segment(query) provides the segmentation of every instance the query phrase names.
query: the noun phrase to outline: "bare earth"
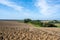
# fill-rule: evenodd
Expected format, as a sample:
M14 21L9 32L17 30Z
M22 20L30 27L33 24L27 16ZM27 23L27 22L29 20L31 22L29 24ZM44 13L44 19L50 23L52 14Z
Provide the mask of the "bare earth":
M29 24L21 23L14 21L0 21L0 40L60 40L60 28L36 28L32 26L34 25Z

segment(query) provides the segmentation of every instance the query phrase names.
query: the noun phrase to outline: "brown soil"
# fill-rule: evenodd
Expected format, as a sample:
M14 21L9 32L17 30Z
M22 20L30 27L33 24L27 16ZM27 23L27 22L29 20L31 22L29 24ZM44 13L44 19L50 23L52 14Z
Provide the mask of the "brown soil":
M60 40L60 28L36 28L29 24L21 23L14 21L0 21L0 40Z

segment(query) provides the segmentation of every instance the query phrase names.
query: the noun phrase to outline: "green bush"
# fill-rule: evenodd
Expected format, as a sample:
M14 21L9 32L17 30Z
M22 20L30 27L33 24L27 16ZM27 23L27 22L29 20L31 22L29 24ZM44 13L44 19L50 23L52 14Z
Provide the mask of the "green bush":
M42 26L45 27L57 27L57 26L51 23L42 23Z

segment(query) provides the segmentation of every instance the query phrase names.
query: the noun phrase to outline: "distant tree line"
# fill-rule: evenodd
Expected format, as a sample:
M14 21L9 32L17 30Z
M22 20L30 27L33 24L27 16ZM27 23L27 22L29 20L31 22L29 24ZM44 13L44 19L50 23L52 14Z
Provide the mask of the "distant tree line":
M57 20L49 21L48 23L44 22L46 23L42 22L40 21L42 20L34 20L28 19L24 19L24 23L29 23L40 26L41 27L57 27L57 26L53 24L59 22Z

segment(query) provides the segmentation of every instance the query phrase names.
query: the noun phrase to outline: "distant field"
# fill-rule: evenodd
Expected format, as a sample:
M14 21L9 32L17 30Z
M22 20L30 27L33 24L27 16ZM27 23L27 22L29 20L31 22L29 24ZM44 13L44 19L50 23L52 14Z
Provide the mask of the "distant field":
M60 23L55 23L55 25L58 25L56 26L60 27Z
M54 28L49 27L51 28L45 27L46 28L42 27L38 28L39 27L35 27L31 24L22 23L15 21L0 21L0 40L60 40L60 28L56 28L52 27Z

